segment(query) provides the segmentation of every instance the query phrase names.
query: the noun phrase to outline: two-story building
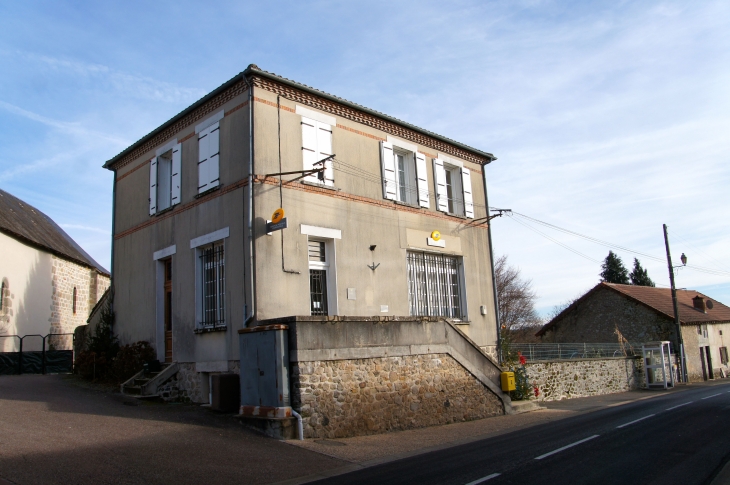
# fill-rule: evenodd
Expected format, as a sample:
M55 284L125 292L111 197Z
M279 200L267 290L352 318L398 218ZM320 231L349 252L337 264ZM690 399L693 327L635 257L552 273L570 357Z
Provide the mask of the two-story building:
M207 377L215 372L239 372L238 330L285 316L319 316L322 321L361 316L387 321L420 317L441 318L476 346L495 345L498 339L484 167L496 157L391 117L251 66L135 143L103 165L114 172L113 294L117 333L123 343L145 339L155 345L159 360L178 363L181 379L194 401L207 402ZM269 230L266 225L280 207L285 214L286 229Z

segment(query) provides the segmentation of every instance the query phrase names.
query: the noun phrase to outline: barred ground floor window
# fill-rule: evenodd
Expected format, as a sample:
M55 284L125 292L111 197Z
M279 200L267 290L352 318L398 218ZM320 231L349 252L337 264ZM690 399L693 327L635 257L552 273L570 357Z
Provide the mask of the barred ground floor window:
M199 256L201 261L202 273L202 315L201 326L204 328L212 328L225 326L225 262L224 247L222 242L200 248Z
M465 318L465 310L462 300L463 291L461 258L437 254L408 251L407 256L410 314L414 316L440 316L459 319Z

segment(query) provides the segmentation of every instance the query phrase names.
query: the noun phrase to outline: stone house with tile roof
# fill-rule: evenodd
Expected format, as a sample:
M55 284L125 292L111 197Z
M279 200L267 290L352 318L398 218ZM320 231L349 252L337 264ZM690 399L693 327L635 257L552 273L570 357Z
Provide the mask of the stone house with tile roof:
M670 341L673 350L677 345L678 338L670 289L630 285L599 283L540 329L536 334L544 342L566 343L571 342L605 343L617 341L616 329L632 344L639 344L650 341ZM730 307L718 302L695 290L677 290L679 316L686 357L687 370L690 381L699 381L728 375L728 346L730 342Z
M0 286L0 352L13 352L19 349L19 339L13 336L60 334L72 334L77 326L85 324L91 310L108 287L110 280L109 272L96 262L60 227L49 216L5 191L0 189ZM53 338L48 342L58 350L71 349L72 338L68 336ZM23 341L23 350L40 350L42 339L29 337Z
M483 416L509 409L509 399L499 389L499 368L479 347L497 344L496 310L486 195L485 166L496 159L493 155L251 65L247 69L160 126L103 165L114 172L113 291L115 330L123 344L146 339L156 348L158 359L178 366L178 381L194 402L208 402L212 374L240 371L239 333L254 328L288 326L291 375L302 383L307 373L339 361L341 368L386 366L376 359L403 359L406 370L410 353L439 369L458 368L466 381L482 375L474 387L491 398L471 415L467 405L451 405L445 414ZM293 404L313 426L337 427L334 414L321 419L309 411L310 402L293 397ZM428 346L448 334L466 346L440 358L431 349L454 350L453 345ZM398 399L397 413L417 415L407 400ZM286 218L273 229L270 222L281 207ZM392 422L417 422L416 417L396 419ZM292 396L303 388L292 382ZM467 402L455 395L447 403ZM361 359L357 365L346 356ZM428 398L439 400L437 391Z

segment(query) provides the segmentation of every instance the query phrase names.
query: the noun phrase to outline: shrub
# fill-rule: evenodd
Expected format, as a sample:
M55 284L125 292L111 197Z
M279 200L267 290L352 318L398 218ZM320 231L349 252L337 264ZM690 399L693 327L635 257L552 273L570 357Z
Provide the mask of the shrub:
M120 383L127 380L142 370L145 362L156 359L156 354L152 346L147 341L140 341L132 344L121 346L112 363L112 374L114 379Z
M112 328L114 321L114 315L111 310L109 301L108 299L101 312L99 323L94 332L90 337L84 349L79 352L76 356L75 369L78 374L87 379L106 379L110 377L112 362L119 350L119 343L117 338L113 333Z

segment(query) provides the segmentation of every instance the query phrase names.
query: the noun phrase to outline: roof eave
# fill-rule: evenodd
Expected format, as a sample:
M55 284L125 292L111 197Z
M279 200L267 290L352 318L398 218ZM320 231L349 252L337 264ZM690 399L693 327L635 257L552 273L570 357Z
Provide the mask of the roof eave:
M457 147L468 152L478 155L488 160L481 165L486 165L498 159L493 154L479 150L451 139L423 129L411 124L357 104L301 84L249 66L243 73L245 75L252 73L279 83L284 84L328 100L357 110L402 126L422 134Z
M448 138L418 127L376 111L323 92L310 87L261 70L250 64L246 69L221 85L146 135L106 162L102 167L113 171L113 165L141 144L149 140L186 115L204 104L239 81L248 79L253 75L264 77L278 83L290 86L297 89L391 122L477 155L487 160L480 165L486 165L498 159L493 154L481 151Z

